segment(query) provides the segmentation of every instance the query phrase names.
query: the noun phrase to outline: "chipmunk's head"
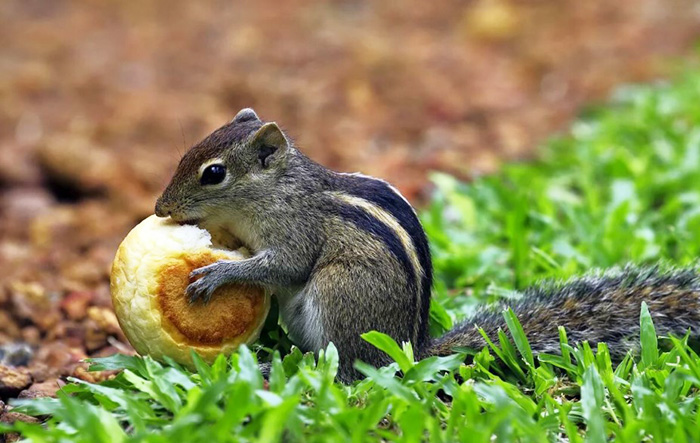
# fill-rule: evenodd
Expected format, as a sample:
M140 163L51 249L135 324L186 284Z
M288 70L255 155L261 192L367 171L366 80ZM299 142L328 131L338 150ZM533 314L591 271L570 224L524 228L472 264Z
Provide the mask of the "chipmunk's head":
M169 185L156 202L155 213L160 217L171 216L175 221L191 223L206 220L211 217L222 215L222 208L233 210L241 203L255 199L264 194L274 192L274 187L287 168L290 143L277 124L262 122L252 109L247 108L240 111L230 123L218 129L192 148L183 156Z

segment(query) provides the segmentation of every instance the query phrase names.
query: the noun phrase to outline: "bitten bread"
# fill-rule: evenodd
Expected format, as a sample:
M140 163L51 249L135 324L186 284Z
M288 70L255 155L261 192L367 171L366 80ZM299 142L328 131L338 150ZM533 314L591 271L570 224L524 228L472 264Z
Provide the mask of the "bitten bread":
M211 362L219 353L230 354L241 344L249 344L257 339L269 310L270 297L261 287L233 284L223 286L217 290L217 295L207 304L198 303L190 304L184 292L190 282L189 275L192 270L223 260L238 260L246 258L247 252L242 248L236 251L215 247L210 232L193 225L180 225L170 220L151 216L143 221L130 232L119 247L111 270L111 295L116 315L127 338L138 353L160 359L166 356L191 367L190 349L194 350L206 361Z

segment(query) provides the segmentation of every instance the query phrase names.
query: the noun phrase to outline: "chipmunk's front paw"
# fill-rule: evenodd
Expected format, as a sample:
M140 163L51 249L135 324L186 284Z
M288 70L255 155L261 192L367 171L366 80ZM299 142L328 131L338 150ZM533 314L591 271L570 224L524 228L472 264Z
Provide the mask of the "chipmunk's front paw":
M187 286L186 293L190 303L193 303L200 299L205 303L208 303L216 289L228 282L227 274L226 270L227 262L221 261L195 270L190 273L190 279L202 277Z

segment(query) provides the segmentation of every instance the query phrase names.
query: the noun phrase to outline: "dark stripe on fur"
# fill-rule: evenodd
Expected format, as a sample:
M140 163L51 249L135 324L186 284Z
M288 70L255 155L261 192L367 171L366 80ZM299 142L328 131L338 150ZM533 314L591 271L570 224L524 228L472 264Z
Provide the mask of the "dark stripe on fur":
M351 205L338 202L334 207L334 212L341 218L352 223L359 229L369 233L384 243L397 260L405 272L407 277L407 283L411 291L415 293L415 287L416 275L410 259L404 247L397 234L389 227L362 209Z
M416 215L411 206L386 183L380 180L369 177L342 174L338 175L339 187L347 194L364 199L371 202L391 214L410 237L416 250L423 273L420 291L420 304L422 313L420 321L420 329L418 333L418 346L422 345L422 340L428 337L428 322L432 281L432 268L430 251L426 235Z

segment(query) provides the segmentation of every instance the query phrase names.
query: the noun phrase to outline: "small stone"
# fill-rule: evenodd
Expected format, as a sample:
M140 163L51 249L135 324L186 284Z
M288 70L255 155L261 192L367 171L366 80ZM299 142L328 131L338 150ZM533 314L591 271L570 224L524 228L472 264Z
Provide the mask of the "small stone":
M17 338L20 336L20 329L17 324L12 317L9 312L3 311L0 310L0 332L1 332L12 337Z
M29 388L22 391L18 397L21 399L30 399L46 397L55 397L58 390L65 386L65 382L57 378L53 378L42 382L32 384Z
M23 223L28 223L33 219L46 213L49 209L53 202L49 193L42 188L38 187L34 188L24 188L22 187L13 189L9 192L5 193L3 197L3 204L8 214L12 214L14 219Z
M26 366L33 356L33 352L30 346L26 343L20 343L12 342L0 346L0 364L10 366Z
M35 381L42 381L60 376L69 375L74 371L75 367L81 364L81 361L87 357L83 351L77 348L72 348L62 341L57 341L50 343L45 343L36 351L36 355L29 367L30 372Z
M8 143L6 138L0 143L0 181L20 188L27 187L33 187L41 185L41 174L39 168L33 160L31 151L17 143L12 142Z
M5 397L12 397L16 395L31 384L32 380L30 373L26 368L18 368L0 365L0 396Z
M462 22L462 27L467 34L477 39L498 41L507 39L513 36L517 31L520 24L520 18L517 9L507 1L499 0L481 0L474 3L469 3L469 8L465 13Z
M41 333L37 327L33 326L27 326L21 329L21 335L24 342L30 345L35 345L35 346L39 344L41 339Z
M57 311L48 293L41 284L34 282L30 283L16 282L12 282L10 286L12 293L12 309L16 319L28 320L35 324L40 330L45 331L49 329L59 321L61 316Z
M83 345L85 338L85 330L82 324L78 322L67 320L65 320L54 326L47 334L46 338L48 341L61 340L71 347L79 347Z
M108 308L94 306L89 308L88 309L88 317L94 321L100 328L109 334L114 335L123 335L116 316L112 310Z
M85 333L84 340L85 347L88 352L93 352L107 345L107 338L108 336L106 331L97 325L95 321L91 319L86 319L83 323Z
M12 412L10 407L4 405L0 400L0 423L11 424L15 423L16 421L20 421L28 423L39 423L40 421L36 418L20 413ZM16 442L21 441L21 436L17 433L9 433L0 435L0 442Z
M94 297L94 293L87 291L74 291L69 294L61 301L60 306L69 318L73 320L81 320L86 317L88 307L91 303Z
M87 364L76 367L72 374L72 376L87 382L92 383L99 383L108 380L113 379L120 371L113 370L101 371L96 371L90 372L87 367Z

